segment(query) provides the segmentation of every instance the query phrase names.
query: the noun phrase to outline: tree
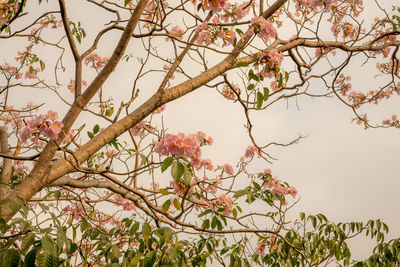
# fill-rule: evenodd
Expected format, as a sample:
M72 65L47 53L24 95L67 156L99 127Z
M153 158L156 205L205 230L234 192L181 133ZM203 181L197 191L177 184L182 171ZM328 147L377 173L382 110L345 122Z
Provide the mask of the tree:
M301 136L286 144L273 142L265 145L253 135L252 111L267 109L273 104L300 96L337 98L354 113L354 121L366 128L400 128L397 115L379 122L370 122L363 108L373 103L383 105L384 100L400 92L398 57L400 9L387 4L374 3L381 17L364 24L362 0L293 0L230 2L223 0L165 1L148 0L130 1L82 1L79 6L86 14L96 12L96 18L75 17L77 5L59 0L57 5L10 0L1 2L1 40L12 47L22 40L28 44L25 50L16 52L16 64L6 60L1 66L1 158L1 245L0 260L4 266L103 265L111 266L198 265L215 264L235 266L260 264L280 266L318 265L332 262L345 265L399 264L399 239L384 243L384 235L389 228L378 219L366 222L334 223L321 214L307 216L303 212L295 222L288 220L287 213L296 202L297 189L273 177L269 169L252 171L251 164L258 160L273 161L268 150L271 146L287 146L300 141ZM206 87L214 88L228 100L242 107L247 121L246 129L251 143L237 165L216 165L210 160L202 158L202 147L212 144L212 138L203 133L169 133L160 116L166 104ZM50 110L35 103L13 108L11 95L22 88L36 93L43 88L57 96L59 111ZM353 263L346 241L362 233L377 239L376 253L364 262ZM352 90L352 64L377 66L375 84L363 91ZM119 84L120 88L111 88L107 81L124 71L129 71L130 84ZM112 46L111 57L98 55ZM69 106L62 119L57 118L64 112L60 105ZM124 96L120 105L114 100Z

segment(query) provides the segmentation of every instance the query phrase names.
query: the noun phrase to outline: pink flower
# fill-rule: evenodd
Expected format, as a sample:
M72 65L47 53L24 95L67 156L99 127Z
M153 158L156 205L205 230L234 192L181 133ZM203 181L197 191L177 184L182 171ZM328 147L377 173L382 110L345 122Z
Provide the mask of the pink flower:
M254 66L258 69L261 65L262 69L260 70L260 74L264 77L271 78L277 78L281 64L283 60L283 54L275 49L271 49L273 50L263 51L258 53L258 60Z
M155 110L154 109L153 114L159 114L165 110L166 105L165 104L159 107Z
M63 123L58 121L56 121L48 127L44 132L45 132L46 136L50 138L50 140L55 140L60 132L61 132L63 125Z
M23 143L25 143L32 135L32 130L31 128L26 126L26 128L25 126L21 132L20 131L20 136Z
M228 197L224 194L223 194L219 196L217 200L218 200L217 208L223 207L224 209L224 214L226 215L230 215L232 213L233 207L233 202L232 198Z
M296 188L293 186L289 189L289 191L290 193L293 198L295 198L298 192Z
M227 3L227 1L225 0L203 0L202 5L204 9L205 10L209 10L213 12L218 12L222 10L225 6Z
M258 150L258 148L254 146L248 146L247 148L244 156L247 158L252 158L254 156L255 152L259 153Z
M47 118L51 120L56 121L58 118L58 113L54 111L50 110L49 110L47 114Z
M200 160L198 164L196 165L196 169L198 170L203 167L204 167L209 170L213 170L213 166L211 160L209 159L205 160Z
M251 19L252 28L254 32L255 33L256 33L258 37L264 40L265 43L266 41L267 43L268 39L273 38L276 36L276 31L271 22L267 21L262 17L261 16L256 18Z
M163 156L174 155L177 157L183 157L192 159L192 164L195 166L200 163L201 158L200 141L197 135L193 134L189 134L187 135L183 133L179 133L176 135L168 134L158 142L155 145L154 151Z
M87 66L88 65L91 63L91 67L96 68L98 69L103 67L109 60L111 58L107 57L102 57L100 56L96 53L92 53L85 57L84 62Z
M234 171L231 165L227 164L224 164L223 168L225 172L229 175L233 175L234 173Z
M237 94L240 94L240 89L238 85L233 85L233 90L228 86L228 84L224 83L223 86L222 93L226 99L231 100L237 99L236 95L233 91L234 90Z
M263 257L264 255L265 257L265 242L263 241L258 241L256 246L255 251L256 253Z
M249 11L249 8L250 6L248 1L246 1L239 5L235 4L227 4L224 9L225 13L221 16L223 21L226 22L228 22L230 18L232 22L234 22L238 21L247 15Z
M175 26L170 30L172 31L168 31L168 35L177 39L182 40L183 38L184 31L181 27L177 26ZM166 40L168 41L170 38L167 37Z

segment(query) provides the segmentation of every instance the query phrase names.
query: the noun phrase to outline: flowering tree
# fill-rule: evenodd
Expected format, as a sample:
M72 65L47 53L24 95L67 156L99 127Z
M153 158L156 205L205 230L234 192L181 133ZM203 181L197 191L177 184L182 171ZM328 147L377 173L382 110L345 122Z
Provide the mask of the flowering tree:
M154 0L76 1L51 3L4 0L0 2L1 42L12 47L23 42L26 47L1 63L1 121L0 137L2 162L0 196L1 211L0 261L2 266L155 266L203 266L209 264L237 266L267 265L280 266L320 265L333 262L344 265L399 264L399 239L384 243L384 235L389 228L379 220L365 222L333 223L322 214L308 216L303 213L295 220L289 219L288 212L298 199L296 188L274 177L270 169L252 171L251 164L258 160L270 161L269 148L274 145L286 146L300 141L301 137L287 144L264 143L253 136L252 111L268 109L271 105L299 96L337 98L354 113L354 121L366 128L400 127L397 115L374 122L368 119L364 108L371 104L378 104L400 92L398 51L399 45L400 10L389 3L370 2L379 16L367 23L362 0L289 0L235 2L222 0L164 1ZM168 133L161 116L166 104L205 87L214 88L224 97L242 108L247 121L248 147L236 164L220 163L202 157L202 148L213 144L213 139L202 132L190 133ZM377 239L376 253L364 262L353 263L346 241L362 233ZM46 105L32 103L21 97L13 104L13 96L22 89L36 92L45 89L57 97L59 110L46 109ZM375 84L363 90L353 90L351 80L353 64L375 66ZM126 69L130 71L131 80L115 89L105 82ZM73 12L79 4L93 16L86 26ZM118 105L114 99L121 96L124 100ZM110 55L101 56L112 45Z

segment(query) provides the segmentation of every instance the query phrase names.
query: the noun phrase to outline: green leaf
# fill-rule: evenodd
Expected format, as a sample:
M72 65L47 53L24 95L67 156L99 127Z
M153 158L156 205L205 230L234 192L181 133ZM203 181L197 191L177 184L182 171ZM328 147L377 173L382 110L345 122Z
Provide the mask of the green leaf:
M233 217L236 218L237 218L238 213L236 209L233 209L232 212Z
M163 162L161 165L161 171L163 172L171 165L173 161L173 157L167 157Z
M239 190L234 194L234 197L237 198L242 197L240 196L246 195L249 191L250 187L246 187L245 189Z
M144 263L144 267L153 267L156 260L156 251L152 251L148 253L145 257L143 263Z
M15 249L8 249L3 255L3 262L4 266L11 267L15 267L19 266L21 259L20 253Z
M174 198L173 202L174 206L176 209L177 210L181 210L181 204L177 198Z
M253 90L255 86L254 84L250 84L247 86L247 90Z
M55 192L54 190L54 196L58 201L61 195L61 191L60 190L56 190Z
M281 72L279 75L278 86L278 88L282 87L283 83L283 76Z
M242 30L238 28L235 29L235 30L240 36L244 34Z
M51 237L46 234L41 240L41 243L44 250L50 254L55 255L56 253L56 249L54 241Z
M94 135L93 133L88 131L87 134L90 139L91 139L95 136Z
M124 2L124 6L128 5L131 1L132 0L125 0Z
M21 246L21 252L24 256L25 254L33 243L35 238L35 234L31 233L29 233L22 239Z
M163 203L162 208L166 213L169 209L171 202L171 200L169 199Z
M183 172L184 179L183 181L185 185L189 186L191 182L192 177L193 175L191 170L189 166L188 168L188 165L184 165L184 174Z
M285 71L285 82L287 83L289 79L289 73Z
M300 218L303 222L305 218L305 213L304 212L300 212Z
M236 65L240 67L247 67L250 65L248 63L244 62L237 62L237 64Z
M167 189L163 188L161 190L160 188L160 193L163 195L169 195L170 193Z
M84 216L83 218L82 216L81 221L80 229L82 233L88 228L92 226L90 224Z
M208 209L204 211L198 215L198 217L202 217L211 212L213 211L210 209Z
M172 165L171 172L171 174L173 178L175 181L179 181L179 180L183 174L184 170L184 167L182 163L178 161L174 161Z
M114 112L114 108L112 107L108 109L107 109L105 113L105 115L109 117L112 116L113 112Z
M43 253L38 255L38 267L57 267L59 266L57 257L53 255L45 253Z
M142 164L148 164L148 158L143 154L141 153L139 154L142 161Z
M203 222L202 227L204 229L208 229L210 227L210 223L209 219L207 219Z
M257 92L257 109L260 109L262 105L263 101L263 97L264 98L261 92Z
M215 216L213 216L211 223L211 228L214 229L216 228L217 224L217 217Z
M45 63L41 60L39 61L42 72L45 68Z
M96 134L99 132L100 128L98 124L96 124L93 128L93 133Z
M113 245L111 251L111 258L113 262L118 262L119 258L120 258L121 254L117 245Z
M263 88L264 92L263 100L266 101L268 100L269 96L269 89L266 87Z
M248 74L248 76L249 80L253 80L258 81L260 80L258 76L255 74L254 75L254 71L251 69Z
M140 224L139 222L135 222L132 226L129 232L131 234L129 235L134 235L137 231L139 228Z
M37 253L36 249L34 249L30 251L25 257L24 263L24 267L35 267L36 255L36 251Z
M148 223L144 223L142 227L142 234L144 239L147 240L149 237L151 233L151 227Z

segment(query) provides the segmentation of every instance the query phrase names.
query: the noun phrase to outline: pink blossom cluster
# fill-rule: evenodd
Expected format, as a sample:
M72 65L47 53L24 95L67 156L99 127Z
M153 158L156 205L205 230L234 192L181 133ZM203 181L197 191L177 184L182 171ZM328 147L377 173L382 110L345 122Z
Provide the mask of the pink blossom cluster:
M234 171L231 165L226 163L227 164L225 164L222 166L217 166L216 170L222 169L225 173L229 175L233 175L234 173Z
M169 32L168 30L168 35L179 40L182 40L183 38L184 30L180 27L176 25L177 26L174 26ZM166 41L169 41L170 38L168 37L167 36Z
M247 147L245 152L244 157L249 158L255 157L254 156L255 152L256 153L259 155L260 155L260 151L256 146L252 145Z
M232 22L236 22L243 18L249 13L250 7L250 3L251 2L247 1L237 5L239 4L232 4L228 3L225 5L224 12L221 16L221 19L225 22L231 21Z
M269 234L271 235L267 235L264 239L258 241L255 249L256 253L260 255L261 256L265 256L265 247L268 246L269 246L269 252L271 253L275 251L281 251L281 244L277 244L277 239L275 235Z
M191 196L194 190L194 187L186 185L183 180L178 181L172 180L171 182L170 180L170 185L173 189L176 196L178 196L183 197L184 195ZM192 183L194 183L194 180L192 180ZM187 192L185 191L190 190Z
M25 72L25 79L36 79L37 77L37 73L41 71L42 70L38 67L39 68L29 68L29 70Z
M264 240L261 240L257 242L255 249L255 253L258 254L263 257L265 256L265 250L266 244Z
M386 126L393 126L397 128L400 128L400 123L398 118L396 114L392 115L391 119L383 120L382 124Z
M30 119L26 121L26 126L19 132L22 142L24 143L30 138L35 143L37 142L40 134L42 133L51 140L56 139L58 135L61 131L63 126L62 122L57 121L58 117L57 112L52 111L48 111L47 115L40 115L34 118L35 119Z
M224 215L228 216L232 213L233 207L233 201L231 197L226 196L226 194L222 194L216 199L212 200L208 202L208 207L212 209L213 211L217 211L219 209L224 209Z
M18 79L22 78L22 73L18 71L16 67L15 66L11 66L7 63L3 63L5 64L2 66L0 66L0 70L7 76L10 77L14 76L17 80Z
M252 18L251 21L251 29L248 30L251 31L247 34L255 34L265 42L266 42L271 38L275 38L276 34L276 31L271 22L270 22L266 20L261 16L260 17Z
M14 160L13 162L13 166L19 175L20 174L24 174L28 169L28 167L24 165L25 162L24 161Z
M223 86L222 93L225 98L229 100L233 100L238 98L237 97L236 95L237 94L240 94L240 89L238 85L232 85L233 89L234 90L231 89L228 84L224 83ZM233 90L235 91L236 93L233 92Z
M9 21L18 9L19 6L19 2L18 1L14 1L2 0L0 2L0 24L7 25Z
M204 167L208 170L213 170L214 168L211 160L209 159L201 159L197 165L196 168L198 170L203 167Z
M102 57L96 53L92 53L85 57L84 62L87 65L91 64L91 67L99 69L103 67L109 60L111 58L107 57Z
M48 15L44 18L39 21L41 28L47 28L50 24L51 26L51 28L55 29L62 26L63 23L62 20L57 20L55 16L51 14L52 15Z
M340 74L337 79L336 78L335 84L340 85L340 93L344 96L346 96L349 91L351 90L352 86L350 82L349 81L351 80L351 76L344 76L344 74Z
M261 51L259 52L257 56L257 61L255 65L256 70L257 69L261 68L261 70L259 70L259 74L267 78L277 78L279 73L280 67L283 60L283 54L275 49L271 49L273 50Z
M161 1L161 6L159 3L160 1L149 1L145 9L144 15L144 19L148 21L149 21L142 26L145 28L150 28L150 22L155 20L160 20L164 18L165 16L165 11L168 7L169 6L167 1Z
M165 110L166 106L164 103L163 105L159 107L153 111L153 114L159 114L163 112Z
M156 130L156 128L155 128L149 124L145 124L145 123L146 122L142 121L140 122L130 129L131 134L134 136L138 136L142 138L149 132L155 132Z
M236 32L231 29L225 28L227 27L221 27L217 25L221 23L220 22L218 17L214 17L213 20L213 24L208 24L208 22L206 21L196 27L196 32L198 32L198 36L196 40L196 43L206 45L212 44L216 42L216 40L221 39L223 43L222 44L223 47L233 44L236 37Z
M67 86L71 93L75 93L75 80L73 79L71 79L68 85L69 86ZM87 84L87 83L84 79L82 82L82 86L85 86L86 88Z
M136 210L136 208L135 204L131 201L125 198L120 195L115 193L114 195L113 193L114 203L115 205L119 205L122 206L123 210L128 211Z
M220 11L226 6L227 2L226 0L202 0L202 6L204 10L209 10L213 12L218 12Z
M199 164L201 157L200 141L197 136L198 135L192 134L187 135L183 133L179 133L176 135L168 134L155 144L155 151L161 155L165 156L174 155L179 158L180 157L188 158L192 159L193 163Z
M352 87L350 83L351 77L340 74L338 78L336 79L335 84L340 86L340 92L343 96L347 96L348 100L354 108L359 108L362 104L367 103L371 103L378 104L381 100L390 98L394 92L400 93L400 91L396 91L396 90L392 84L384 89L375 90L371 90L366 93L354 91L350 91Z
M24 122L22 118L22 113L19 111L15 111L13 106L6 106L2 113L1 115L0 113L0 120L4 122L4 126L0 126L5 130L9 130L8 129L10 125L12 129L17 130L22 128L25 126ZM22 109L23 112L27 109L34 109L36 106L31 102L30 102L27 107Z
M267 174L264 182L263 187L271 189L274 194L277 194L283 196L287 195L291 195L294 199L296 197L297 193L298 193L296 188L292 186L292 187L289 188L282 184L281 181L276 178L274 178L269 174Z
M163 156L173 155L179 158L182 157L187 158L192 160L192 165L195 167L201 165L201 150L200 148L201 144L212 144L212 139L206 138L205 133L199 132L196 134L189 134L179 133L176 135L172 134L168 134L164 136L161 140L156 143L154 148L155 152Z
M76 206L70 207L72 206L68 205L63 209L63 213L66 214L70 214L71 217L70 217L68 221L71 222L72 222L73 219L78 220L80 220L84 213L84 209L81 207Z

